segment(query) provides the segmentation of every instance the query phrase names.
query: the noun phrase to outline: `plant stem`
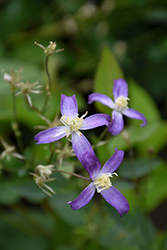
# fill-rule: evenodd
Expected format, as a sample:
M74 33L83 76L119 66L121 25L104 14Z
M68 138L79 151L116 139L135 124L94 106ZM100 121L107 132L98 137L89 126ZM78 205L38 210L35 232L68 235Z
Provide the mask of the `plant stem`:
M23 153L23 147L21 139L21 133L19 129L19 126L17 121L16 108L16 100L15 96L14 91L12 91L12 95L13 109L13 118L12 129L15 135L18 147L21 153L22 151Z
M56 169L55 171L55 169L51 171L56 172L58 172L68 174L79 178L89 181L93 181L91 179L77 174L76 173L66 172L68 171L58 170Z
M51 88L51 79L48 67L49 57L50 56L46 56L45 67L46 73L49 81L49 85L48 92L50 92Z
M45 65L45 69L48 79L48 86L46 88L46 92L47 90L46 95L46 96L43 107L41 111L41 113L44 113L44 111L46 107L48 101L49 95L50 97L51 85L51 79L48 67L49 57L50 56L46 56Z

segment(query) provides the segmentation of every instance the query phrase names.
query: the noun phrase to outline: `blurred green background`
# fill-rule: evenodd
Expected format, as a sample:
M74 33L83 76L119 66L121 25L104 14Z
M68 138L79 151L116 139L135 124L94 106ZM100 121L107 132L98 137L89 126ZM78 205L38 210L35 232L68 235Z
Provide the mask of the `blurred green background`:
M12 129L13 116L12 107L12 97L9 84L3 78L3 72L1 73L0 92L0 134L9 145L16 145L16 151L23 154L27 160L21 161L11 156L9 161L5 158L1 159L0 166L0 249L13 250L23 249L58 250L92 249L137 250L167 250L167 244L167 105L167 1L163 0L96 0L92 1L74 0L35 0L0 0L0 69L8 72L22 68L23 81L35 82L37 79L43 87L48 81L44 67L45 56L42 50L33 43L35 41L47 47L50 41L56 41L58 49L64 48L63 52L52 55L49 59L49 69L52 81L52 93L45 116L52 121L59 111L60 97L61 93L68 95L76 94L81 116L87 109L90 115L97 112L111 113L106 107L97 104L87 105L87 96L94 91L112 96L113 79L125 78L128 83L130 100L129 106L143 113L149 121L145 128L141 128L138 121L125 119L126 127L120 135L113 137L108 133L106 137L108 143L94 149L102 164L113 154L116 146L125 151L125 158L118 172L120 178L114 179L113 184L124 194L130 205L130 211L121 218L117 212L98 195L85 207L78 211L74 211L65 203L75 198L88 183L75 177L69 178L60 174L55 174L56 180L49 185L57 192L52 198L46 196L35 184L32 178L28 173L33 171L38 164L46 164L50 156L49 145L35 145L34 137L40 130L34 127L41 125L47 125L36 112L26 105L22 96L18 95L16 99L18 125L21 131L22 153L18 147L16 138ZM75 171L86 175L78 159L74 157L65 159L61 168L70 171L75 167ZM97 144L101 129L96 129L84 133L93 144ZM41 109L45 94L38 95L31 94L33 105ZM53 162L57 163L56 153L53 158ZM0 148L2 154L4 149L1 143ZM66 140L59 143L64 145Z

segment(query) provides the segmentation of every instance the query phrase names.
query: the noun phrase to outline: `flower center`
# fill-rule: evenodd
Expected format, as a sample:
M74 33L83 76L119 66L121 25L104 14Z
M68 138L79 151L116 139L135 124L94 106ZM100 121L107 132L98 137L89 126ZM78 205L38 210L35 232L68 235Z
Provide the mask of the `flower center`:
M100 174L96 177L94 181L94 186L95 184L98 193L99 193L103 190L108 189L110 189L108 188L112 186L111 180L110 182L110 177L114 177L112 176L114 175L118 176L117 173L113 172L113 173Z
M125 111L127 108L128 110L128 102L129 98L123 96L119 96L116 100L115 104L114 109L120 112Z
M63 115L60 120L66 127L66 131L67 137L74 132L75 132L79 135L82 135L80 131L79 130L83 125L83 119L87 114L89 112L87 112L79 118L78 115L79 117L78 113L74 118L70 118L69 116Z

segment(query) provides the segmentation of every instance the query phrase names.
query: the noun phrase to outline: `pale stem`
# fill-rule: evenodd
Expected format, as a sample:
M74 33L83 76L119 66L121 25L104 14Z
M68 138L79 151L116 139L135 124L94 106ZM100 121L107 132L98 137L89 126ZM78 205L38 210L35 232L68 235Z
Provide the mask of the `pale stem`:
M93 181L91 179L77 174L76 173L66 172L68 171L59 170L55 169L57 170L53 169L52 171L54 172L58 172L68 174L76 177L79 178L89 181Z

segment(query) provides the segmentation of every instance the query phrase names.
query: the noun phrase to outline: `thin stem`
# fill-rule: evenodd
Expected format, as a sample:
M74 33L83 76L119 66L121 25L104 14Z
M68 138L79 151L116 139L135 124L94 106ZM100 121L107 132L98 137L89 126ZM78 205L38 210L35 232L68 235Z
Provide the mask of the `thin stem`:
M66 172L68 171L58 170L56 169L55 171L55 169L51 171L56 172L58 172L68 174L79 178L89 181L93 181L91 179L77 174L76 173Z
M13 109L13 119L15 123L17 119L16 118L16 108L15 95L13 91L12 90L12 95Z
M99 141L101 141L105 135L108 129L108 127L105 127L105 128L102 132L99 138Z
M46 56L45 67L46 72L49 82L49 84L48 93L51 89L51 79L48 67L49 57L50 56Z
M99 136L98 141L91 147L96 148L96 147L103 145L107 143L107 140L106 141L102 141L103 137L104 137L108 129L107 127L102 131L101 135ZM102 142L100 143L100 142ZM100 144L100 145L99 145Z
M46 56L45 65L45 69L48 79L48 83L49 83L47 87L46 88L46 92L47 90L46 96L43 107L41 111L41 113L43 113L45 109L46 105L48 101L49 95L50 97L51 85L51 79L48 67L49 57L50 56Z
M54 152L51 152L51 154L49 158L48 163L47 165L51 164L52 159L54 155Z
M12 91L12 95L13 109L13 120L12 127L14 134L16 138L17 144L20 151L21 152L23 152L22 148L23 149L21 138L21 132L20 132L17 120L16 109L16 100L15 96L14 91Z

